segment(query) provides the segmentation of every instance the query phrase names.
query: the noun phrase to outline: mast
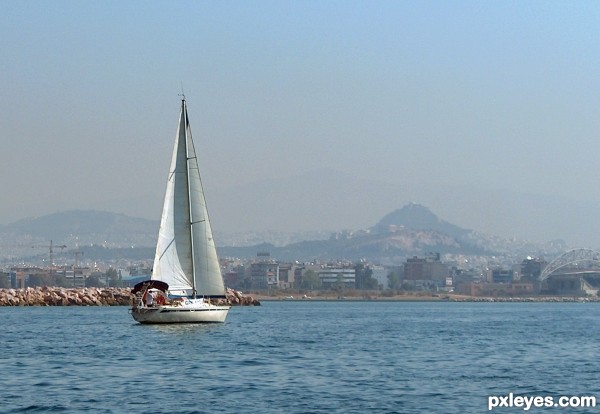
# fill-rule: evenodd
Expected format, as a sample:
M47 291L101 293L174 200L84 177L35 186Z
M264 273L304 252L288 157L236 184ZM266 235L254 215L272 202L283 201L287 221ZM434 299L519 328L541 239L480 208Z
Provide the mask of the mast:
M197 293L195 276L196 268L194 248L193 223L194 225L192 214L192 198L190 182L190 175L189 160L192 159L189 155L188 144L188 129L189 123L185 98L185 95L182 94L182 109L184 121L185 150L186 158L187 191L188 193L188 214L190 233L191 263L192 272L191 276L192 280L192 298L196 298Z

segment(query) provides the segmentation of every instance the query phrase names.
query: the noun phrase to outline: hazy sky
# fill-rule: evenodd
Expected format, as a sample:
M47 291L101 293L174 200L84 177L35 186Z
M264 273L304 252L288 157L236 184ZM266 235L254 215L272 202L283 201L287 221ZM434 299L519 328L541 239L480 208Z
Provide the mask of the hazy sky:
M600 246L600 234L585 224L600 222L600 47L600 2L536 1L49 1L3 0L0 15L0 166L0 223L75 208L104 209L158 220L179 110L179 94L184 86L214 227L227 231L277 229L361 228L374 224L381 216L411 201L422 202L443 218L467 228L533 239L565 237ZM339 189L370 197L357 203L320 182L339 179ZM315 192L295 190L294 185L312 178ZM531 196L542 206L534 209Z

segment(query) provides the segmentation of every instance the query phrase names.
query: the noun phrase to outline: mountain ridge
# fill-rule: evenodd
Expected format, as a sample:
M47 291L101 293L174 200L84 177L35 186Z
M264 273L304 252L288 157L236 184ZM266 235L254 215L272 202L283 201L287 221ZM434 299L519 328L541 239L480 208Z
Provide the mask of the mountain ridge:
M158 222L141 218L131 217L123 214L94 210L71 210L62 212L58 212L42 216L25 218L0 227L0 233L29 236L33 239L40 239L53 240L58 243L85 244L103 244L124 246L139 243L145 240L149 234L156 234L158 230Z
M247 258L255 257L258 251L269 251L272 256L282 260L334 260L339 259L356 260L365 259L382 262L400 258L431 253L477 255L494 255L513 247L499 238L483 236L471 230L465 229L441 219L425 206L415 203L410 203L388 214L370 228L330 233L329 237L309 240L288 238L288 242L280 245L273 244L273 240L263 239L263 243L242 246L224 245L217 247L220 256ZM6 245L8 239L26 245L52 240L56 245L63 244L69 249L85 246L99 245L105 248L121 249L118 256L123 258L123 247L139 247L151 252L156 240L159 222L152 220L132 217L122 214L93 210L72 210L39 217L23 219L0 227L0 243ZM536 250L536 246L529 245L530 250ZM515 248L521 246L511 241Z

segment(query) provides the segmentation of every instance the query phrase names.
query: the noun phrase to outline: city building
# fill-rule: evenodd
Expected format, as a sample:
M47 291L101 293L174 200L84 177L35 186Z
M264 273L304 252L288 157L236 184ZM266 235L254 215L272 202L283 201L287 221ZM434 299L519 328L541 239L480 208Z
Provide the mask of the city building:
M447 279L450 275L449 267L440 261L440 255L436 253L423 258L415 256L406 260L404 264L403 279L403 283L410 285L417 289L427 289L433 286L441 287L445 287L447 283Z
M318 275L320 283L322 289L338 289L342 288L351 289L355 288L355 269L352 267L345 267L327 266L322 268L318 271Z
M258 260L250 264L250 272L251 288L257 290L267 290L273 288L277 288L279 285L279 264L277 261L270 259L269 254L259 254L257 257Z
M509 283L513 282L514 274L512 269L504 269L498 268L492 270L492 283Z
M369 265L370 270L371 268L372 273L371 277L376 280L380 290L385 290L390 288L389 284L389 280L388 276L390 272L388 269L382 266L373 265Z
M542 259L538 258L527 257L521 264L521 280L533 281L539 279L543 271L548 264L548 262Z
M492 297L515 296L532 295L534 292L534 283L498 283L476 282L461 283L457 289L457 293L469 296L488 296Z
M297 266L291 263L279 263L279 276L278 287L281 289L289 289L295 287L295 271Z

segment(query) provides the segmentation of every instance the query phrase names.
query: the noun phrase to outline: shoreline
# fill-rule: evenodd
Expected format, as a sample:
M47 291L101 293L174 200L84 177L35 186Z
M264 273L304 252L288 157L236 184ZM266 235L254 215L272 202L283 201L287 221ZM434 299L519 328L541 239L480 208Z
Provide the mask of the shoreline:
M589 303L600 302L600 297L550 296L480 297L449 294L409 294L390 296L376 295L348 296L320 294L315 296L273 295L267 295L254 292L248 293L227 289L227 299L222 301L232 306L260 306L261 302L278 302L282 301L295 302L457 302L506 302L559 303ZM132 297L130 288L117 288L113 287L103 288L68 288L44 286L40 287L20 289L0 289L0 307L11 306L131 306Z
M500 296L496 297L487 297L456 295L439 295L435 296L429 295L406 295L384 296L354 296L340 297L333 295L322 295L311 297L307 297L273 296L254 294L257 299L261 302L276 302L280 301L299 302L327 302L331 301L348 302L516 302L561 303L577 303L600 302L600 297L549 296L542 296L504 297Z

